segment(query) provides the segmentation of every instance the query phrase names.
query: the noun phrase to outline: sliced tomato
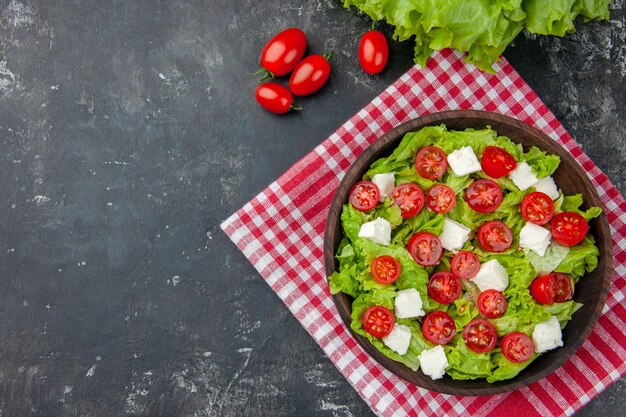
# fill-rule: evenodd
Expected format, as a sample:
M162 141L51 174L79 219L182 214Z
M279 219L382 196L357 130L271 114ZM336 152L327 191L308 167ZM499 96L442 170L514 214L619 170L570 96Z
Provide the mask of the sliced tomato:
M388 309L382 306L372 306L366 310L363 316L363 324L366 331L374 337L381 338L390 334L393 329L395 320L392 312Z
M546 305L551 305L557 302L559 303L564 302L571 298L573 291L573 285L571 279L564 273L553 272L534 279L529 288L532 296L538 303Z
M503 198L503 194L501 188L495 181L488 179L480 179L473 182L466 190L466 198L469 206L474 210L481 213L490 213L496 210L502 202Z
M463 338L469 349L477 353L484 353L493 350L497 343L497 333L495 328L488 320L477 318L469 322L463 329Z
M540 192L532 192L524 197L521 204L521 216L527 221L539 225L543 225L547 223L552 219L554 212L554 204L551 197L544 193Z
M374 259L370 267L370 272L375 281L382 284L389 284L395 281L399 276L401 272L401 266L397 260L393 257L388 255L383 255Z
M448 344L456 334L456 328L454 320L448 313L439 310L430 313L425 317L422 323L422 333L427 340L435 344L441 345Z
M495 146L487 146L484 151L481 160L481 165L484 172L492 178L500 178L508 174L516 168L516 161L512 154L502 148Z
M422 266L431 266L437 264L442 256L443 248L441 242L438 237L431 233L422 231L415 234L408 241L407 249L415 261Z
M446 155L444 151L434 146L426 146L417 153L415 159L415 167L418 174L426 179L435 180L440 178L445 174L448 164Z
M413 217L421 211L424 205L425 196L423 191L417 184L411 183L404 183L397 186L392 190L391 195L394 200L394 204L398 205L401 210L402 218L408 218Z
M490 252L503 252L511 247L513 240L512 232L503 222L497 221L490 221L483 224L478 231L478 241L482 248Z
M366 212L374 208L379 200L380 192L376 184L370 181L360 181L355 184L351 190L349 199L354 208L360 211Z
M430 188L427 194L427 206L432 210L438 213L445 213L451 211L456 202L456 196L452 188L443 184L436 184Z
M480 268L480 262L478 258L474 253L466 251L458 251L453 257L451 261L450 268L455 275L461 279L470 279L474 277L479 272Z
M494 289L489 289L480 293L477 303L480 313L484 316L490 319L500 318L506 311L508 304L505 296L500 292Z
M516 363L521 363L530 359L534 352L534 345L531 338L527 334L520 332L513 332L504 336L501 341L501 347L504 357L510 361Z
M461 282L459 278L450 272L446 271L441 271L436 273L429 279L428 288L428 294L432 299L441 304L449 304L458 299L461 293Z
M572 212L563 212L554 216L551 223L551 232L555 241L565 246L574 246L582 242L586 235L589 228L588 223L582 215Z

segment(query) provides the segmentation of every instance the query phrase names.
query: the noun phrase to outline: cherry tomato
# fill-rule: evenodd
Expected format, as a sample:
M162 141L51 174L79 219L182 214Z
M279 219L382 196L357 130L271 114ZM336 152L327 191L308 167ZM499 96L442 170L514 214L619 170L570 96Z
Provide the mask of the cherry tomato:
M400 207L402 216L404 218L408 218L413 217L421 211L424 205L424 194L421 188L417 184L411 183L404 183L397 186L392 190L391 195L394 199L394 203Z
M432 210L438 213L445 213L451 211L456 202L456 196L453 189L446 185L442 184L436 184L430 188L427 194L427 206Z
M509 229L507 225L499 221L490 221L483 224L478 231L478 241L482 248L490 252L502 252L510 248L513 242L513 238L511 230Z
M401 267L398 261L394 257L387 255L376 257L373 261L370 268L370 272L375 281L382 284L389 284L395 281L399 276L401 272Z
M392 312L388 309L382 306L372 306L366 310L363 316L363 324L366 331L374 337L381 338L390 334L394 326L394 317Z
M547 223L552 219L554 212L554 204L551 197L544 193L540 192L532 192L524 197L521 204L521 216L527 221L539 225L543 225Z
M546 305L551 305L556 302L560 303L566 301L571 298L573 291L573 285L571 279L564 273L554 272L535 278L531 284L529 289L532 296L538 303Z
M301 108L293 103L293 97L290 91L286 87L274 82L269 82L258 85L255 92L256 100L263 108L273 113L282 114L290 110L301 110Z
M449 342L456 334L456 328L454 320L448 313L441 311L433 311L424 318L422 325L422 333L427 340L435 344L443 345Z
M380 192L376 184L370 181L360 181L355 184L351 190L349 199L354 208L360 211L367 212L375 207L379 200Z
M527 334L520 332L513 332L504 336L501 341L501 347L504 357L510 361L516 363L521 363L530 359L534 352L534 345L531 338Z
M294 69L305 53L307 42L306 35L300 29L294 28L289 28L280 32L270 39L263 48L261 53L260 60L261 69L259 72L264 74L261 80L278 76L286 75Z
M469 322L463 329L463 338L469 349L477 353L484 353L492 350L497 345L497 333L495 328L488 320L477 318Z
M478 258L474 253L466 251L458 251L453 257L451 261L450 268L455 275L461 279L470 279L477 275L480 269L480 262Z
M445 174L448 164L446 155L444 151L434 146L426 146L417 153L415 159L415 167L418 174L426 179L435 180L440 178Z
M503 199L502 191L499 185L495 181L488 179L480 179L473 182L466 190L466 198L469 206L474 210L481 213L490 213L496 210L500 205Z
M359 62L364 71L369 74L378 74L383 70L387 62L389 51L388 44L386 38L382 32L375 30L370 30L363 35L360 41L359 48Z
M330 56L317 54L310 55L303 59L296 67L290 77L289 83L289 87L294 95L301 96L309 95L318 90L326 83L330 75L331 67L329 62Z
M506 298L502 293L494 289L489 289L480 293L477 301L479 312L484 316L491 319L499 318L505 313L508 305Z
M423 231L414 234L408 241L407 249L415 261L422 266L431 266L437 264L442 256L443 248L441 242L438 237L431 233Z
M580 243L585 237L589 228L588 223L582 215L572 212L563 212L554 216L551 223L551 234L555 241L565 246L574 246Z
M433 300L441 304L449 304L458 299L461 293L461 282L459 278L450 272L446 271L441 271L434 274L430 279L428 285L428 294Z
M509 152L502 148L495 146L487 146L481 158L481 165L484 172L492 178L500 178L508 174L516 168L516 160Z

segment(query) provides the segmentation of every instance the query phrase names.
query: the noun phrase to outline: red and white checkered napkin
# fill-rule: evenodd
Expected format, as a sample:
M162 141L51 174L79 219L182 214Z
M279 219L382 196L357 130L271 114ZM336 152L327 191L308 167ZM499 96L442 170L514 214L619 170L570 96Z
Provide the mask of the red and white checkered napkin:
M626 372L626 308L622 302L626 295L626 202L606 177L583 152L532 90L505 60L496 66L496 75L486 74L463 62L459 55L448 50L434 55L426 68L413 67L277 180L220 225L376 414L383 416L417 415L424 416L509 416L513 414L527 416L552 416L572 414ZM362 151L377 138L401 123L421 115L449 109L482 109L515 117L542 130L565 147L587 171L605 206L613 235L614 276L604 312L591 336L568 362L546 378L519 390L494 396L466 397L445 395L417 387L395 376L369 357L354 340L335 309L328 288L323 263L323 233L329 205L345 171Z

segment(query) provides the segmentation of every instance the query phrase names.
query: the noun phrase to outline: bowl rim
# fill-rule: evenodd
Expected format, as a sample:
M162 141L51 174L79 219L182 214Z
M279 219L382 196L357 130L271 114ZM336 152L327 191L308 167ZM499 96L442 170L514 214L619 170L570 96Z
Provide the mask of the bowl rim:
M482 378L476 381L484 381L488 386L466 388L443 385L425 376L420 369L416 372L382 354L365 338L355 333L351 327L351 303L347 306L341 303L341 299L348 299L347 294L339 293L331 296L343 323L348 329L350 334L372 359L394 374L408 382L427 389L446 394L470 396L499 394L527 386L542 379L553 372L570 358L580 347L588 337L602 313L610 287L612 272L612 246L606 208L601 201L595 188L586 173L570 152L559 143L537 128L512 117L498 113L481 110L450 110L428 114L418 117L401 124L380 136L361 153L346 170L333 198L328 212L324 234L324 261L327 285L329 276L336 270L335 247L329 240L332 231L340 227L339 218L342 206L347 200L347 191L339 192L348 189L347 183L350 179L349 173L355 169L362 169L371 165L372 159L382 149L397 144L406 133L428 126L446 124L446 121L462 118L481 119L474 126L482 125L482 128L496 124L505 124L522 131L529 129L544 141L549 149L541 149L557 155L578 173L588 184L592 190L591 201L585 201L585 205L602 207L604 212L594 221L598 230L594 235L600 253L598 269L602 268L603 286L594 310L582 331L570 345L547 353L559 352L548 366L528 377L524 377L523 371L513 379L492 383L488 383ZM519 138L511 138L514 142L523 144ZM598 234L609 238L597 239ZM456 381L445 375L451 381Z

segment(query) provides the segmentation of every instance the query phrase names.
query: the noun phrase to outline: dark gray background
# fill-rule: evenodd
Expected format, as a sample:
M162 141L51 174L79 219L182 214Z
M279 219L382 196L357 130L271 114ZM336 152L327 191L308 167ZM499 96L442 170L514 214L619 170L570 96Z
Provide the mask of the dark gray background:
M371 416L371 411L219 228L219 223L280 175L411 66L412 45L393 42L389 66L380 77L366 76L359 68L356 55L358 38L371 24L334 1L251 1L61 0L53 2L0 1L0 218L0 416ZM579 24L579 32L563 39L521 35L504 54L623 194L626 189L624 171L626 130L624 1L613 1L611 22ZM304 112L278 117L262 111L253 99L258 55L264 42L280 29L295 25L308 33L310 52L336 51L331 80L319 94L301 100ZM580 416L621 416L626 405L625 384L621 380L582 410Z

